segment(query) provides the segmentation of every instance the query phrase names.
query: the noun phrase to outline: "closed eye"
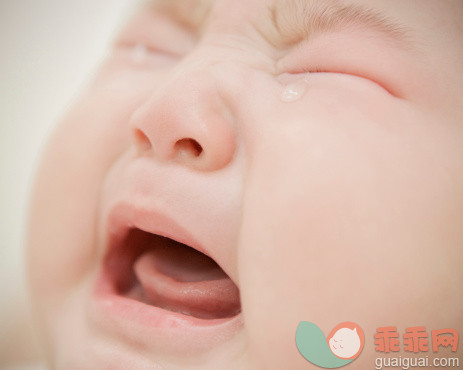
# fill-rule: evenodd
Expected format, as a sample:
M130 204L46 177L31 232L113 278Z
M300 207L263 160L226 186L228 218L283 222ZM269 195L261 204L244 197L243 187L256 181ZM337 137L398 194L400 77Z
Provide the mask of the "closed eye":
M149 54L156 54L160 53L170 55L174 57L178 57L181 56L173 52L160 47L155 47L157 46L153 45L140 41L141 42L135 41L121 41L115 46L117 47L124 48L129 50L139 52L137 53L143 52Z
M178 60L180 56L168 51L142 43L134 42L120 42L115 46L115 51L120 53L127 62L136 67L162 67L167 66Z
M294 74L307 73L320 74L324 73L331 74L336 74L354 77L355 78L361 78L368 81L372 82L377 85L383 89L388 93L393 96L398 97L398 94L394 92L391 88L387 86L383 83L378 81L374 78L370 76L364 75L358 72L350 71L346 70L346 71L336 68L330 69L324 68L320 66L316 66L312 67L304 67L296 71L292 71L289 73Z

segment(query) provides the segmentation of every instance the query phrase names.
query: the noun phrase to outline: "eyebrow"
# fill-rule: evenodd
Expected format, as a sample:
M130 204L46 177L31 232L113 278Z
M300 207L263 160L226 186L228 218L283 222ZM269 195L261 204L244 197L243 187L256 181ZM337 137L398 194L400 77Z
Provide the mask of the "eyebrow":
M269 8L271 21L274 32L271 38L276 46L291 46L321 33L344 30L349 28L356 28L360 30L369 30L385 37L396 44L403 47L410 46L412 38L412 30L405 26L387 17L377 10L354 4L342 4L337 0L326 1L312 0L289 0L283 1L277 0Z

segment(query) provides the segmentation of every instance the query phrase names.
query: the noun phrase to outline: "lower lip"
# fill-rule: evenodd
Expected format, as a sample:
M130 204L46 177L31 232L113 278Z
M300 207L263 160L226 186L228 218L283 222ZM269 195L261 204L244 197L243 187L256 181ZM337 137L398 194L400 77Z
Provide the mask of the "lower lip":
M209 350L231 340L243 327L242 314L229 318L205 320L149 305L117 294L109 277L103 269L97 280L88 309L89 319L94 326L112 337L117 338L131 345L144 348L150 351L159 351L163 353L170 353L176 355L195 354L199 352Z

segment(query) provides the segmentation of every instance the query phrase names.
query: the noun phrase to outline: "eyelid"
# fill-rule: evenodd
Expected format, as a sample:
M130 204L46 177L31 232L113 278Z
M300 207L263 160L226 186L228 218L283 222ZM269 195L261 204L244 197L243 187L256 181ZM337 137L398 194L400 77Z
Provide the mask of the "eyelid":
M375 84L384 90L389 94L400 99L400 95L388 84L384 81L380 81L374 77L373 73L362 73L355 71L351 71L347 68L343 69L343 68L339 66L331 68L327 67L326 68L316 65L314 66L302 66L299 68L292 68L287 70L286 73L292 74L313 73L324 74L322 73L331 74L335 74L348 76L356 78L360 78L366 80Z
M119 35L116 41L116 46L134 46L139 43L144 45L151 51L167 53L173 56L179 57L184 55L192 49L196 43L196 39L194 35L179 26L170 20L151 14L143 14L139 17L134 19Z
M404 88L404 81L407 77L404 72L409 69L406 57L399 53L390 51L386 46L371 44L372 40L349 34L333 34L300 43L290 50L277 61L276 69L280 72L294 73L313 72L339 74L360 78L370 81L382 88L391 95L400 99L407 99L403 92Z
M153 45L153 43L147 43L142 41L138 41L134 40L135 41L120 41L116 43L116 47L121 48L123 48L131 51L138 47L143 48L145 48L148 53L160 53L165 54L174 58L182 57L179 54L169 50Z
M150 71L162 68L168 68L177 63L181 56L162 50L159 48L154 48L143 43L137 42L117 42L113 48L115 57L122 61L123 65L132 68L139 70L149 69Z

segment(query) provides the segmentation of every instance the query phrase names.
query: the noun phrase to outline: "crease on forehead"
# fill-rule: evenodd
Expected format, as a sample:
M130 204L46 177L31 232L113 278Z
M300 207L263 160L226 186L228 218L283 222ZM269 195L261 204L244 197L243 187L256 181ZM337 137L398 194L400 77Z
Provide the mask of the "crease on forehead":
M417 41L412 38L413 33L411 29L387 17L378 10L368 8L354 3L350 4L340 0L262 0L264 11L257 22L251 21L259 33L271 44L278 47L291 46L316 34L344 29L348 27L356 27L363 30L378 33L399 47L413 49L412 45ZM176 20L182 25L199 33L203 33L208 16L217 0L145 0L150 6Z
M404 25L398 23L382 14L378 10L370 9L360 5L344 3L338 0L276 0L268 7L273 29L271 38L278 41L274 42L283 45L293 45L318 33L326 32L343 29L352 26L362 27L366 30L375 31L383 35L392 41L403 46L410 43L411 34L411 30Z

